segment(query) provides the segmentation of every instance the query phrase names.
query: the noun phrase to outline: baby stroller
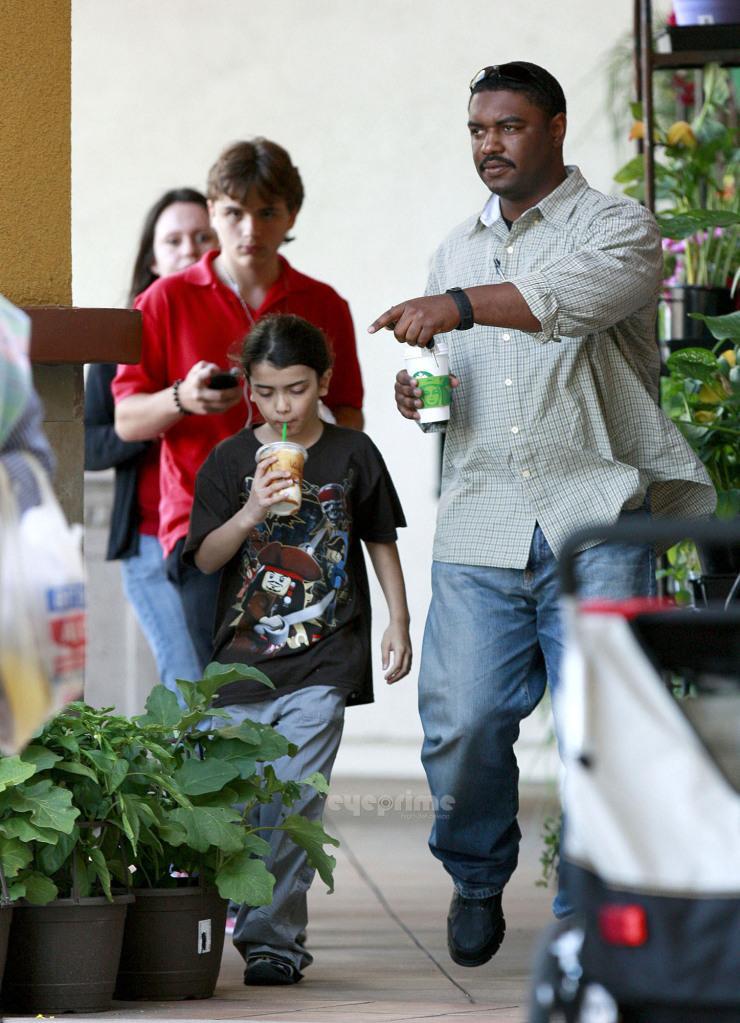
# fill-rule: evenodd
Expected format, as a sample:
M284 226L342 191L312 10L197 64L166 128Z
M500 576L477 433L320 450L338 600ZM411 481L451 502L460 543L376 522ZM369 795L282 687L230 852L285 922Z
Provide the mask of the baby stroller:
M573 554L586 539L670 544L686 536L700 542L739 543L740 527L736 523L649 522L583 531L570 538L561 560L561 576L567 637L559 704L565 769L563 787L564 827L560 875L577 913L555 924L543 938L534 964L529 1023L740 1023L740 604L727 602L703 610L674 608L655 600L577 604Z

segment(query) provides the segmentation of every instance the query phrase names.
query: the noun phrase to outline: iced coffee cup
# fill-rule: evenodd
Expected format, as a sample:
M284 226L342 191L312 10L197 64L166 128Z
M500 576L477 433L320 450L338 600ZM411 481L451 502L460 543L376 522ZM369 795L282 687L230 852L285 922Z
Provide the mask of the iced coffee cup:
M283 500L274 504L270 508L270 514L281 516L293 515L301 506L301 487L303 476L304 464L308 456L307 450L301 445L293 442L280 440L263 445L258 449L256 456L257 465L268 456L274 456L276 460L271 467L272 470L290 472L291 481L285 481L286 493Z
M410 347L405 356L406 369L415 386L421 390L423 406L418 410L421 423L448 421L451 389L449 374L448 351L446 343L435 339L434 348Z

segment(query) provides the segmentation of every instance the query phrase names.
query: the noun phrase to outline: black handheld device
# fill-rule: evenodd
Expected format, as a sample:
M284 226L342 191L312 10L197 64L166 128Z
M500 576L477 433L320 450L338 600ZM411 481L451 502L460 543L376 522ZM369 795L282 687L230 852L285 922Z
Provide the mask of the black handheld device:
M219 390L224 390L239 386L240 381L238 376L234 372L228 371L220 371L212 375L209 379L207 385L210 389Z

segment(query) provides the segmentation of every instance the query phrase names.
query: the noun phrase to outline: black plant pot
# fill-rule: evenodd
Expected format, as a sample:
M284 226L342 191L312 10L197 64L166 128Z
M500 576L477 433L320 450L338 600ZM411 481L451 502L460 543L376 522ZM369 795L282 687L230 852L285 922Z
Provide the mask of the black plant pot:
M690 580L694 606L698 608L708 607L712 605L724 604L730 594L737 579L737 573L704 573L699 577ZM740 603L740 595L737 591L734 599Z
M2 984L3 975L6 962L9 935L13 913L13 909L12 905L0 905L0 987Z
M676 286L670 288L661 301L659 312L659 335L662 343L670 352L688 347L705 347L711 349L718 343L703 321L692 319L689 314L700 313L710 316L720 316L731 312L733 307L729 288L712 288L693 286Z
M188 887L173 889L137 889L127 917L118 977L115 990L115 998L125 1000L171 1000L208 998L212 996L217 982L223 949L227 903L214 888Z
M25 1014L104 1011L110 1009L120 955L126 911L132 895L117 896L112 903L103 898L60 899L43 906L33 906L20 902L15 904L8 948L8 954L2 990L3 1009Z

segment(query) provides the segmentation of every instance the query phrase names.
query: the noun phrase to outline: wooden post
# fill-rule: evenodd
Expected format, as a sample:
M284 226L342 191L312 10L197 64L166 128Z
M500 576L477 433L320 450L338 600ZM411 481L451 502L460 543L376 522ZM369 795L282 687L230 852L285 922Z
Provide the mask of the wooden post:
M0 37L4 46L0 67L0 122L3 126L3 187L0 191L0 293L32 314L32 356L35 384L45 407L45 428L59 461L55 486L68 518L83 521L83 362L100 361L136 362L139 358L140 326L138 313L118 310L71 310L72 294L71 223L71 3L67 0L2 0L0 7Z

